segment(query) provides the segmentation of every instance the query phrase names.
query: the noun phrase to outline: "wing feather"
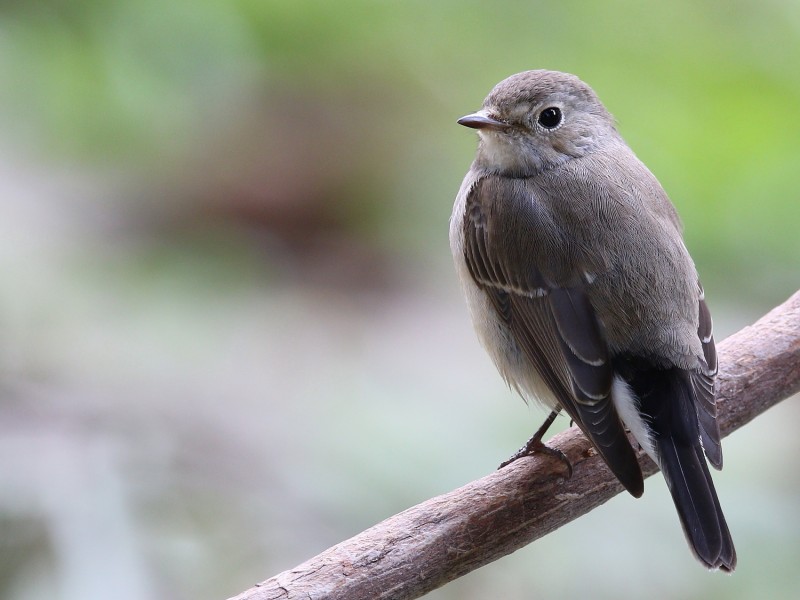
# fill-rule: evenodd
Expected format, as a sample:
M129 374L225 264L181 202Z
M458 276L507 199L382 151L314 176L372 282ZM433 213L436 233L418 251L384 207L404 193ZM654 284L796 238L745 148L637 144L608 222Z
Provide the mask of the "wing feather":
M611 399L613 371L606 344L583 282L573 285L544 277L533 253L522 252L509 233L518 230L521 223L532 222L531 215L520 216L519 211L534 203L536 199L499 196L497 187L488 187L479 180L468 195L464 223L464 255L470 274L477 285L487 294L501 319L538 375L553 393L566 412L584 432L625 487L637 498L643 491L643 479L636 457ZM513 194L515 187L504 191Z

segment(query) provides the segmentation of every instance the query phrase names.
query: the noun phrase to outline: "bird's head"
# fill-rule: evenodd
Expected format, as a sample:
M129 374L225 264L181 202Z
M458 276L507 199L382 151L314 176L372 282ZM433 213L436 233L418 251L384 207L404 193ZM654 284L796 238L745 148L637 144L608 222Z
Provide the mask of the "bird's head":
M486 98L481 109L458 120L459 124L478 130L480 141L475 166L488 171L518 177L528 177L591 153L610 141L618 138L613 119L590 87L573 75L554 71L534 70L516 74L500 82Z

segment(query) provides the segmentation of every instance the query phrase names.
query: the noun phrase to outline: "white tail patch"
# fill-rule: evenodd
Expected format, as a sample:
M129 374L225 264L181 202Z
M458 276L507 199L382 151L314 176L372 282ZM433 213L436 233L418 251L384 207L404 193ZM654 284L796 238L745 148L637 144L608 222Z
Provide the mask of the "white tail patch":
M628 384L619 376L615 375L612 386L612 399L618 415L637 441L645 451L656 463L660 464L652 439L652 434L649 427L642 417L639 408L639 400L635 395Z

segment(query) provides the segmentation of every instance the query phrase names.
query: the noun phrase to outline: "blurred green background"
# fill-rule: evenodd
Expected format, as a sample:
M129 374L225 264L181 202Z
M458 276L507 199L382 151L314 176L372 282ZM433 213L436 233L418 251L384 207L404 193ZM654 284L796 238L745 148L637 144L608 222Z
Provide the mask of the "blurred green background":
M704 280L719 340L754 320L799 288L800 74L800 3L793 0L691 2L393 2L44 0L0 3L0 597L77 599L225 598L299 562L399 511L486 474L520 445L546 415L510 394L477 344L452 267L447 235L452 200L475 152L475 135L454 121L474 109L497 81L517 71L543 67L574 72L592 85L618 120L623 136L663 183L684 219L688 244ZM643 500L622 496L538 542L428 595L432 599L536 598L794 598L800 547L798 408L787 401L725 441L726 469L714 477L740 554L734 577L705 573L690 556L661 477L650 479Z

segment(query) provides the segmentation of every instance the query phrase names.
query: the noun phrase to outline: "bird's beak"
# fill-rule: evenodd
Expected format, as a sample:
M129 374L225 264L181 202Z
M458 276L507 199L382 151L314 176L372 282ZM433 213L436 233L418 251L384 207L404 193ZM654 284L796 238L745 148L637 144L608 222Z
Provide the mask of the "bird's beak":
M458 119L457 123L464 126L475 129L486 129L500 131L505 130L510 126L506 123L489 116L483 111L479 111L465 116Z

